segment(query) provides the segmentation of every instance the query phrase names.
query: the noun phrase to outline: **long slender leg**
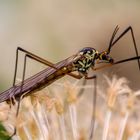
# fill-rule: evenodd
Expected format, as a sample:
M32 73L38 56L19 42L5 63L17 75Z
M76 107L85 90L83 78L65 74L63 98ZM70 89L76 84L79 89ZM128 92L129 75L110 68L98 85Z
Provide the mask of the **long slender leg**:
M24 61L24 65L22 79L20 93L23 93L22 92L22 90L24 82L26 69L26 65L27 57L37 61L46 65L55 68L53 69L57 69L58 68L54 67L54 64L50 63L52 62L47 61L44 59L40 58L40 57L29 52L19 47L18 47L16 51L16 55L15 70L14 75L13 86L15 86L16 79L17 73L18 56L19 51L21 51L25 53ZM21 96L19 96L17 108L16 115L16 117L18 117L20 105L21 100L23 96L19 97ZM73 74L72 73L70 74L69 75L75 78L79 79L83 78L79 75ZM11 139L16 133L16 126L14 129L14 133L11 135L9 139ZM18 94L20 95L22 94L20 94ZM14 98L13 96L12 98Z
M16 78L17 74L17 70L18 58L19 51L21 51L25 53L24 62L24 66L23 71L21 88L20 92L22 92L22 88L24 83L25 76L26 66L26 58L28 57L33 59L44 64L48 66L53 66L52 63L49 62L31 53L19 47L18 47L16 51L16 57L15 68L14 75L13 86L15 86ZM17 108L16 115L16 117L18 117L19 111L20 106L21 98L19 97ZM15 126L13 134L10 136L9 140L16 134L16 128ZM11 98L10 100L13 102Z
M24 64L24 70L26 67L26 57L34 60L41 63L53 68L57 70L57 69L54 65L54 64L36 55L32 53L30 53L30 52L23 49L19 47L18 46L16 53L16 57L15 68L14 77L13 86L15 86L15 84L17 72L18 57L18 52L21 51L25 53ZM72 77L77 79L81 79L83 76L72 73L67 74L71 76L72 76ZM24 72L23 74L25 75Z
M136 57L138 56L134 57L132 57L127 59L123 59L115 62L111 64L109 63L99 67L93 68L91 68L95 71L96 70L104 69L103 68L112 66L118 64L130 61L132 61L140 59L140 56Z
M33 54L19 47L18 46L16 53L16 57L15 70L14 77L13 86L15 86L15 84L17 72L18 57L18 51L26 52L25 53L24 64L23 73L22 80L21 84L22 82L21 87L21 91L19 92L22 92L22 88L24 83L25 76L26 66L26 59L27 57L42 63L46 65L55 68L53 69L57 69L57 68L53 66L55 65L51 63ZM78 75L71 73L69 75L77 79L81 79L83 77L80 75ZM17 118L18 115L20 106L21 98L19 98L18 103L16 115ZM12 138L16 133L16 129L15 127L13 135L9 138ZM88 76L87 79L90 79ZM21 95L20 93L19 95Z
M138 58L138 52L136 43L134 34L133 30L131 26L130 26L124 30L113 42L114 36L113 38L110 42L109 49L108 47L107 53L109 54L111 50L111 49L123 36L130 31L131 33L132 38L133 42L136 55ZM139 68L140 70L140 60L138 59L137 59ZM113 36L113 35L112 34L112 36Z
M85 79L90 80L92 80L93 78L94 86L93 99L93 103L92 101L93 105L92 116L90 130L89 136L89 140L92 140L94 138L94 134L95 122L96 108L96 104L97 92L97 77L98 76L94 75L90 77L85 77Z
M27 55L25 55L24 59L24 63L23 72L21 84L20 93L23 93L22 92L22 91L24 83L25 78L26 66L27 59ZM18 103L17 111L16 114L16 118L18 115L20 106L20 102L23 96L20 96ZM20 94L20 95L21 95L22 94Z
M23 88L24 80L25 80L25 72L26 72L27 53L24 58L23 75L22 75L21 88L20 88L20 93L22 93L22 88ZM17 110L16 110L16 119L18 117L18 114L19 114L20 104L23 96L21 96L19 97L18 104L17 104ZM17 131L16 126L15 126L13 134L10 137L9 139L10 140L14 135L16 135L16 131ZM17 70L16 71L17 71ZM14 79L15 80L15 79ZM14 81L15 82L15 81ZM14 83L15 84L15 83ZM21 95L21 94L20 94Z
M90 131L89 136L89 140L92 140L94 138L94 134L95 122L96 108L96 104L97 92L97 77L98 76L94 75L89 77L87 76L85 76L85 82L84 80L83 84L86 84L86 80L92 80L93 78L94 82L94 86L93 97L93 103L92 101L93 105L92 115L91 122ZM78 94L78 96L81 96L81 91L83 93L84 90L81 90ZM78 75L77 79L79 79L80 75Z
M78 98L82 96L83 94L85 89L83 88L81 88L78 92L77 96ZM87 81L86 79L83 79L82 87L84 87L86 85Z
M49 61L46 60L28 51L20 47L18 47L16 53L16 60L15 67L14 80L14 84L15 82L17 70L18 56L18 52L20 51L25 53L25 55L26 53L28 57L36 61L48 66L53 68L57 70L57 69L54 65L54 64ZM76 74L70 73L68 75L74 78L76 78L75 75ZM79 79L81 78L80 76Z
M15 67L14 76L13 83L13 87L15 87L16 78L17 72L18 56L18 49L17 47L16 54L16 58ZM14 135L16 135L16 128L15 126L13 134L7 139L10 140L11 140ZM18 105L16 113L16 118L18 115L20 103L20 100L18 103ZM13 99L15 97L12 97L11 99L10 97L10 102L13 103L14 103Z

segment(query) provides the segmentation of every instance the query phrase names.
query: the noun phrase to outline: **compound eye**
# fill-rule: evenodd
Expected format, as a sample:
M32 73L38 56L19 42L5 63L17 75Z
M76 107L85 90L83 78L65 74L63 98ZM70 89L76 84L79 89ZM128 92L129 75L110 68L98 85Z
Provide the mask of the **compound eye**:
M92 51L87 51L87 53L91 55L92 53Z
M83 51L83 55L87 54L87 51Z
M108 56L107 57L104 53L102 56L102 60L107 60Z

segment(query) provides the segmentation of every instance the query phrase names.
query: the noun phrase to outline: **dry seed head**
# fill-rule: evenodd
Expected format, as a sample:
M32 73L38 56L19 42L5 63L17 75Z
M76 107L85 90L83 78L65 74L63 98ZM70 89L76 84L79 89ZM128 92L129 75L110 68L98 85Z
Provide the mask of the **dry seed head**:
M33 138L34 139L36 139L39 134L39 130L36 123L34 122L35 120L33 118L29 120L28 123L28 127L30 131Z
M23 126L24 125L28 123L28 120L27 119L25 120L23 113L21 113L17 116L19 117L16 117L16 124L17 128L22 128Z
M21 116L14 122L15 117L16 107L12 106L10 117L10 121L6 122L7 126L11 123L14 127L16 123L17 125L18 134L20 135L21 139L26 139L25 136L26 136L25 131L22 127L27 128L26 130L29 130L30 136L31 134L32 139L40 138L41 140L40 133L38 132L42 131L45 123L41 124L42 121L38 119L45 119L45 122L47 122L47 134L51 139L51 140L55 139L59 140L61 133L58 126L64 124L59 122L61 120L63 123L63 117L66 117L65 114L68 116L65 121L69 121L70 124L72 122L68 120L71 118L68 115L68 113L64 113L64 108L60 100L56 99L50 97L45 94L40 94L42 91L40 93L36 93L36 94L32 96L32 99L28 98L24 98L21 102L20 115L22 115L22 118ZM108 100L107 101L109 109L105 106L104 107L105 103L104 101L102 106L97 103L96 114L96 132L101 131L103 127L104 122L106 121L104 117L104 112L105 114L108 110L112 113L111 118L109 122L109 126L108 137L106 138L112 139L110 138L115 139L117 136L119 129L121 125L120 124L121 120L123 120L126 114L130 110L135 106L134 102L136 97L134 97L132 92L127 86L127 81L126 81L122 78L118 79L113 77L111 80L107 77L107 81L109 85L109 87L107 90L107 97L104 93ZM78 104L82 102L76 102L79 99L76 97L77 91L77 85L69 84L68 83L66 87L67 95L67 100L70 104L70 106L74 106L76 110L75 109L76 113L79 113L79 108L76 107L80 107L82 108L80 104ZM140 130L139 124L136 121L132 114L128 119L126 123L127 124L126 129L123 133L127 138L133 135ZM86 131L80 131L80 133L77 129L78 135L78 139L76 140L86 140L88 135ZM118 105L122 107L120 110L122 111L124 107L124 112L122 112L124 116L120 116L116 110L111 111L110 108L113 109ZM67 139L67 132L71 127L71 125L67 126L68 123L65 123L65 127L62 127ZM54 106L57 112L57 113L62 116L59 116L59 121L54 110L52 112L52 110ZM84 102L89 101L89 98L84 98ZM87 121L82 121L83 125L86 126L87 123L83 124ZM50 111L44 114L43 115L42 111ZM38 114L40 114L44 117L39 118ZM77 123L77 128L80 129L79 127L79 123ZM38 127L38 123L39 125L40 123L42 128ZM89 113L88 115L90 114L91 109L88 109ZM99 136L95 135L95 140L98 136L99 139ZM125 93L121 99L121 94L123 94ZM66 98L62 98L60 99L64 99L64 104ZM58 139L54 136L58 135ZM130 123L135 120L135 123ZM38 103L40 106L40 108L38 108ZM36 122L34 117L34 116L36 116ZM37 108L32 107L35 105ZM129 96L126 96L126 92L127 94ZM75 106L75 101L76 103L77 105ZM33 113L31 116L31 112ZM78 117L81 115L77 115ZM27 99L27 101L25 100L24 99ZM73 136L70 137L73 138ZM115 113L116 115L113 114ZM45 132L44 130L43 133Z
M113 109L115 106L114 106L118 95L126 94L127 92L127 94L131 92L131 91L127 84L128 84L128 82L125 78L121 78L119 79L115 76L114 75L111 81L107 76L104 76L109 86L109 88L107 90L107 100L108 98L107 103L109 108Z
M36 94L34 94L30 96L31 102L32 105L35 106L37 105L38 97Z
M131 114L133 110L134 112L134 108L136 104L135 105L136 95L135 97L134 93L130 92L132 93L129 93L129 97L128 95L126 101L123 102L126 102L122 104L122 108L121 108L120 112L122 116L123 116L127 115L125 114L131 111Z
M30 99L31 97L31 101L34 107L35 104L36 105L37 102L42 102L40 103L44 102L47 96L45 92L41 91L39 91L33 94L31 94Z
M54 107L56 100L55 98L47 97L46 98L46 106L48 111L50 112Z
M60 101L57 99L55 102L55 106L56 112L60 115L62 115L64 113L64 109Z
M6 103L1 103L0 106L0 121L6 121L8 118L8 114L10 110L10 106Z
M23 98L21 104L21 108L19 109L24 110L28 110L33 108L33 105L30 97L25 97L27 98ZM21 110L21 112L22 112L22 111Z
M51 111L53 109L54 105L56 99L51 97L47 95L46 94L45 92L41 91L40 91L36 93L31 96L31 102L33 106L37 106L38 103L43 104L44 103L47 108L48 111Z
M67 90L67 102L71 104L71 103L75 103L77 99L77 91L78 93L77 89L78 90L76 86L72 85L68 82L66 82L65 87Z
M107 89L107 96L108 94L107 98L108 96L107 103L108 107L111 109L113 109L114 108L117 96L117 94L115 90L111 87Z
M129 97L127 101L127 109L129 110L133 109L135 102L136 96L132 93Z
M73 94L73 92L69 92L67 96L67 102L71 104L71 103L75 103L77 99L77 98L76 94Z

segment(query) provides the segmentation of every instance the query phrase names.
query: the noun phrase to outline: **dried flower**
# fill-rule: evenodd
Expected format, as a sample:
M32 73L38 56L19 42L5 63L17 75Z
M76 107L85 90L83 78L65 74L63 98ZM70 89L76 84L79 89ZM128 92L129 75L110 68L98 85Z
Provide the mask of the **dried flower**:
M15 125L17 129L17 134L13 138L13 140L33 140L31 139L38 140L84 140L89 139L89 134L92 116L92 112L93 104L91 98L93 94L93 87L92 85L86 85L80 86L77 81L72 84L68 82L63 82L65 83L56 85L63 90L59 90L59 94L64 96L56 96L58 93L50 94L49 90L43 90L23 99L21 103L19 114L16 119L16 111L17 103L13 106L9 107L6 103L0 103L0 118L7 131L12 135ZM140 104L139 99L140 91L133 91L128 85L128 81L124 78L117 78L117 76L113 76L111 80L105 75L105 80L108 85L107 87L104 87L103 92L98 84L97 90L98 98L96 106L96 112L94 134L94 139L110 140L113 139L119 140L125 138L134 138L138 140L140 137L140 127L139 123L140 113L139 114ZM80 94L78 92L80 88L88 89L92 89L92 90L86 90L86 93L81 96L76 96ZM53 92L57 92L57 90Z

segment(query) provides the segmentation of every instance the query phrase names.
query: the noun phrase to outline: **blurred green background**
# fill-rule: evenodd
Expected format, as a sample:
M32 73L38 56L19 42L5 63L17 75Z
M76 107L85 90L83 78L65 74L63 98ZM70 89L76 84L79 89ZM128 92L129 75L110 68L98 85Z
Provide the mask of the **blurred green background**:
M111 37L113 31L116 25L120 25L120 32L130 25L133 27L136 39L137 45L140 52L140 42L139 38L140 34L140 9L140 1L136 0L116 0L70 0L39 0L41 1L33 0L1 0L0 3L0 90L1 92L5 90L12 85L14 68L16 51L17 45L36 54L50 61L55 63L64 59L76 53L80 49L84 47L93 47L100 51L107 49L109 41ZM135 89L139 89L140 76L136 62L131 62L127 64L122 64L103 70L102 69L98 75L102 78L102 74L109 73L127 77L130 81L130 85ZM118 42L112 50L111 55L116 60L123 58L127 58L135 55L131 37L130 33ZM44 66L38 64L30 61L28 64L27 72L31 75L35 73L44 67ZM22 73L21 68L23 64L23 59L22 54L20 59L18 76L20 80L21 74Z

